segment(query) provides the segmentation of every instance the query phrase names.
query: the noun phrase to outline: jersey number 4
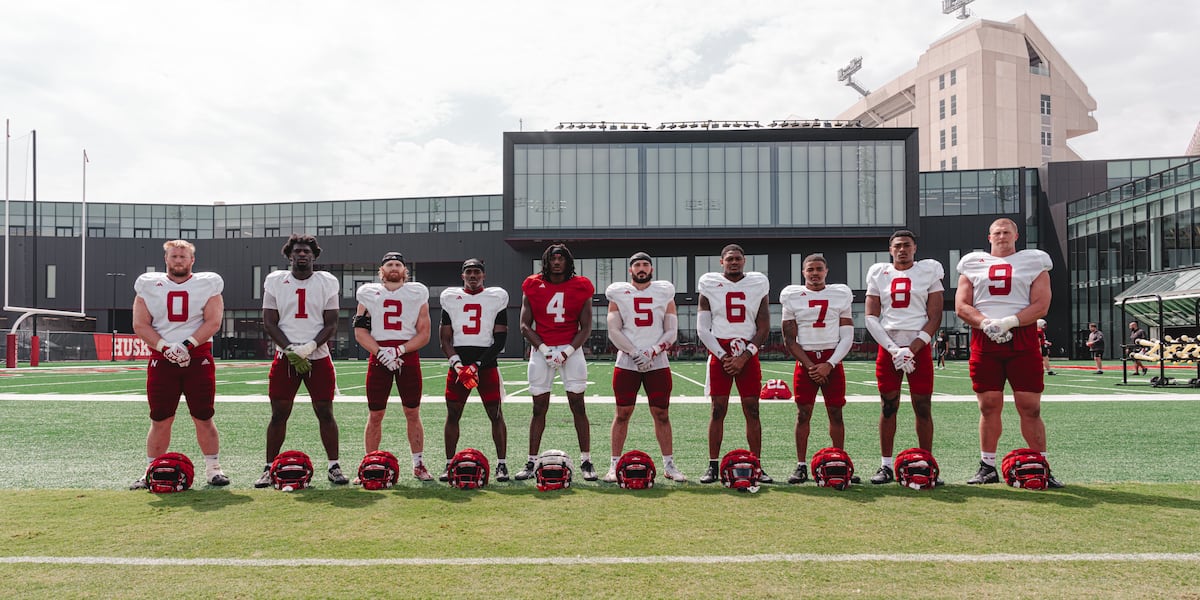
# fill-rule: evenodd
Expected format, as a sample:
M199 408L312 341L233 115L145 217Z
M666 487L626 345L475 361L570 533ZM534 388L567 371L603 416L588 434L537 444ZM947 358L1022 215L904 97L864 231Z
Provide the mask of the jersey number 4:
M546 309L546 313L554 316L554 322L559 323L566 323L565 315L566 311L565 302L565 296L563 292L556 292L551 298L547 304Z

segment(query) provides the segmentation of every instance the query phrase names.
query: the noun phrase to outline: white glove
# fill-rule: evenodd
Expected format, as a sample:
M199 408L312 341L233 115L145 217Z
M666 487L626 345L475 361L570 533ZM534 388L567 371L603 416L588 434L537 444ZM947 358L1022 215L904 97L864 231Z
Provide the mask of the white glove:
M375 356L378 362L390 371L396 372L400 370L401 366L401 362L395 347L380 347Z
M290 347L292 352L298 355L302 358L307 359L317 348L316 342L311 340L302 344L294 344Z
M553 356L550 362L553 367L561 367L565 365L570 355L574 352L575 348L569 344L552 347Z
M177 342L167 346L162 351L163 357L172 362L181 366L186 366L190 361L190 354L188 349L182 342Z
M672 344L667 342L661 342L652 348L653 355L656 355L665 353L668 351Z
M907 374L911 374L916 369L915 356L910 349L906 347L901 347L893 355L893 364L895 369L903 371Z
M739 338L735 338L730 341L730 353L733 357L737 357L744 353L747 348L747 344L745 340Z
M1012 340L1012 333L1008 330L1012 327L1006 327L1001 323L1008 318L1000 320L984 319L981 323L981 329L994 343L1003 344Z
M553 366L556 354L553 348L550 347L544 343L539 345L537 350L544 358L547 363Z
M644 372L648 370L651 366L654 353L652 349L645 349L634 353L630 356L637 366L639 371Z

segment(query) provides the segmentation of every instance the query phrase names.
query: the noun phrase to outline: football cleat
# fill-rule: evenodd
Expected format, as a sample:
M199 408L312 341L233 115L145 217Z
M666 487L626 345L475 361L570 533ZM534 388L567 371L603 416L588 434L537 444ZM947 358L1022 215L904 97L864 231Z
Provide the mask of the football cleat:
M789 484L801 484L807 482L808 476L807 465L799 464L787 480Z
M230 480L224 473L219 470L214 471L206 474L208 484L214 486L229 486Z
M596 481L598 478L591 460L581 461L580 470L582 476L585 481Z
M1055 478L1051 471L1047 476L1047 487L1051 489L1060 489L1066 487L1063 483Z
M771 484L775 483L772 477L765 473L760 466L759 473L759 480L758 480L760 484Z
M446 467L438 477L438 481L443 482L449 482L449 463L447 463Z
M349 483L348 479L342 472L340 465L336 464L328 469L328 477L329 481L336 485L345 485Z
M499 482L506 482L510 480L509 473L507 467L505 463L498 463L495 468L494 479Z
M870 478L870 482L877 485L889 483L894 480L894 476L892 468L885 466L881 466L874 475Z
M531 460L527 461L523 469L515 474L514 479L520 481L527 480L533 477L535 472L535 462Z
M266 467L258 479L254 482L254 487L259 489L264 488L271 487L272 483L271 479L271 475L269 467Z
M615 465L608 470L602 479L603 482L608 483L616 483L617 481L616 469Z
M999 483L1000 479L996 468L981 461L979 468L974 476L967 481L967 484L973 485L984 484L990 484Z
M433 481L434 478L427 469L423 463L413 467L413 476L420 481Z
M148 488L148 485L144 476L135 481L129 486L128 490L144 490Z
M711 463L698 481L702 484L710 484L716 482L718 478L718 468L713 464Z
M673 481L679 483L684 483L688 481L687 477L672 463L664 466L664 476Z

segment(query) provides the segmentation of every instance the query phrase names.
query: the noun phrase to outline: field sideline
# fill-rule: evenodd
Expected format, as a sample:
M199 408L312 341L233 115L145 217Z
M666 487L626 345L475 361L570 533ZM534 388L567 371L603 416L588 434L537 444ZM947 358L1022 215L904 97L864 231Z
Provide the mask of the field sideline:
M265 363L222 363L216 419L222 433L222 461L234 484L162 496L123 490L144 462L144 372L138 364L53 365L0 372L0 572L12 597L359 597L374 595L422 598L543 597L688 598L843 596L893 598L1128 597L1200 598L1200 488L1194 468L1200 418L1196 389L1115 385L1120 373L1089 374L1085 363L1056 365L1044 409L1054 470L1068 487L1041 493L962 483L978 461L975 406L963 362L937 373L935 450L949 485L929 492L863 484L840 493L807 485L772 485L752 496L694 483L704 465L707 408L699 363L676 364L675 454L692 481L635 492L582 481L566 492L538 493L529 482L494 483L473 493L416 481L405 471L397 488L379 493L331 485L318 475L313 489L287 494L250 487L260 465L266 417ZM847 448L866 477L878 466L877 404L868 363L850 363L854 400L846 409ZM345 465L361 457L366 408L361 393L362 363L337 363L341 394L335 406ZM796 461L791 432L796 407L789 401L763 402L764 466L782 481ZM524 459L530 409L521 363L505 362L510 464ZM588 407L597 466L607 463L611 363L591 364ZM440 464L445 406L438 398L444 362L432 361L425 373L424 425L427 462ZM484 411L472 398L463 417L461 446L472 445L495 457ZM287 443L320 458L315 418L301 401L293 415ZM550 411L543 448L558 446L578 458L569 411L558 403ZM641 448L660 461L643 400L639 400L626 448ZM388 411L383 444L409 466L400 411ZM175 426L173 448L198 457L191 424L182 417ZM896 450L913 444L911 409L901 409ZM725 448L745 444L736 408L726 422ZM1008 406L1001 451L1021 442L1014 412ZM823 411L817 407L809 453L827 441ZM767 363L768 376L785 377L787 363Z

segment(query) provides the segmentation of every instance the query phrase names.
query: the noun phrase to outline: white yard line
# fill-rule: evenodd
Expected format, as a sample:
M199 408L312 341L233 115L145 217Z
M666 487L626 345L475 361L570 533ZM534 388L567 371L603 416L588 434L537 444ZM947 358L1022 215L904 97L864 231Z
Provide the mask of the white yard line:
M82 556L78 557L16 556L0 557L0 564L106 565L111 566L213 566L258 568L265 567L305 567L322 566L345 567L400 566L591 565L646 564L731 564L773 562L796 563L947 563L1058 563L1081 562L1200 562L1200 553L1134 553L994 554L808 554L701 555L689 556L574 556L528 557L425 558L421 557L358 559L318 558L249 559L235 558L170 558Z

